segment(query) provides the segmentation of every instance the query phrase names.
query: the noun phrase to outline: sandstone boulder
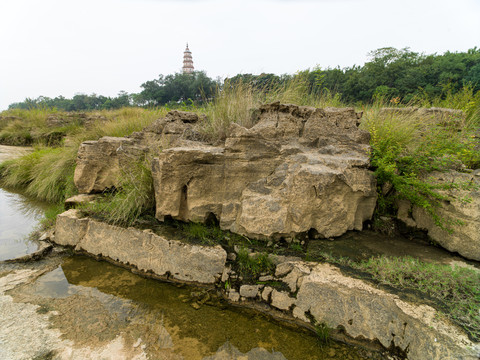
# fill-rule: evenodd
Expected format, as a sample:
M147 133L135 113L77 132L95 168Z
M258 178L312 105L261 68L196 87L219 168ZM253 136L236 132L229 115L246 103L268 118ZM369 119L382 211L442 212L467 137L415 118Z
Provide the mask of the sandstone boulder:
M360 115L352 109L320 109L274 103L260 107L256 114L255 125L249 129L233 124L223 145L213 146L200 141L201 137L194 127L199 118L196 114L174 111L151 125L127 138L105 137L97 141L85 141L79 148L74 180L80 193L96 193L119 185L119 180L133 162L148 156L158 155L151 163L156 202L156 217L161 220L168 216L179 220L202 222L216 219L221 228L256 238L290 238L313 229L321 237L339 236L349 230L361 230L363 222L371 218L376 202L375 178L369 168L369 133L358 128Z
M446 249L453 252L457 252L461 255L469 259L480 261L480 171L478 170L472 173L462 173L453 171L446 173L437 172L430 174L430 178L433 183L440 184L456 184L454 189L438 191L447 197L451 200L443 202L441 207L438 210L438 214L445 220L445 226L451 229L450 232L436 225L432 217L421 208L417 207L411 208L411 204L407 202L403 202L399 203L399 207L398 218L410 226L426 230L432 239Z

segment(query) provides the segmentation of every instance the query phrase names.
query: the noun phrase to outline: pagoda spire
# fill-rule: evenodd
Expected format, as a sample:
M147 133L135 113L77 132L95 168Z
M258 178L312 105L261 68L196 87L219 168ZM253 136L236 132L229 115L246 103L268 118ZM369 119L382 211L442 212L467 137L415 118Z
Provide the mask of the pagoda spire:
M193 64L192 55L191 51L189 50L188 43L186 44L186 48L184 52L184 57L182 70L184 74L190 74L194 72L194 68Z

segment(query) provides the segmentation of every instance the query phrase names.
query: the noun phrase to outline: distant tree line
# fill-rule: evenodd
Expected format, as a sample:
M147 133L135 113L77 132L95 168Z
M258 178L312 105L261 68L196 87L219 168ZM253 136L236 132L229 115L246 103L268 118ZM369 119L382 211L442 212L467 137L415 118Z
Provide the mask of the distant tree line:
M447 92L456 92L466 85L472 86L475 92L480 90L480 50L476 47L464 52L447 52L441 55L428 55L412 52L408 48L398 49L388 47L369 52L369 60L365 65L342 68L317 68L300 72L294 75L259 74L261 75L239 74L222 82L210 78L202 71L186 74L178 73L166 76L160 75L158 79L147 81L141 85L142 91L136 94L131 94L121 91L117 97L108 97L94 94L90 95L78 94L71 99L67 99L62 96L51 98L41 96L35 99L26 99L22 102L11 104L9 108L53 107L66 111L82 111L119 108L127 106L156 106L182 104L198 104L213 99L217 89L223 86L234 86L239 82L251 85L257 89L268 91L284 85L297 76L303 76L308 80L308 92L321 92L326 90L339 94L345 103L369 102L376 96L395 98L405 103L419 95L429 98L441 96Z
M390 47L375 50L369 53L369 61L363 66L356 66L344 68L323 69L319 68L303 71L295 75L285 75L263 74L259 75L241 74L229 79L231 84L240 81L250 83L259 88L270 88L283 85L296 76L304 76L308 79L309 91L319 93L325 90L340 94L343 101L347 103L366 102L372 101L375 96L382 96L388 98L397 98L402 102L406 103L416 96L420 95L429 98L439 97L449 91L454 93L460 90L464 85L471 85L474 91L480 90L480 50L476 47L465 52L454 53L450 52L440 55L426 55L413 52L407 48L398 50Z

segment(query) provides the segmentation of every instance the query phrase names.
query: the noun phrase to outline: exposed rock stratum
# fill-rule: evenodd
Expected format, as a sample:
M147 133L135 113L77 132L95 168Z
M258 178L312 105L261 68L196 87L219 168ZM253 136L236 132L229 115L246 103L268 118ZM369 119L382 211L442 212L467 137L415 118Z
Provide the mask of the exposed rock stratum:
M371 218L376 202L375 178L369 168L369 133L358 128L360 114L351 109L316 108L275 103L261 106L256 114L255 125L248 129L233 123L223 144L215 146L199 141L195 127L198 115L174 111L142 131L127 138L103 138L98 141L87 141L80 146L75 175L75 183L81 193L99 192L117 185L122 172L133 159L139 159L146 154L156 155L152 162L156 204L156 217L162 221L166 215L178 220L202 222L215 218L223 229L257 238L290 238L299 233L310 232L321 237L339 236L349 230L361 230L363 222Z

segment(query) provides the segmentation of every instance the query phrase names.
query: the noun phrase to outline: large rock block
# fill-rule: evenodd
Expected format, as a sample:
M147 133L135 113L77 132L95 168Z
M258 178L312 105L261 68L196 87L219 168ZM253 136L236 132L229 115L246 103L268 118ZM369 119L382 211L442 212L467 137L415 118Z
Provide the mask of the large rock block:
M473 173L462 173L453 171L446 173L437 172L430 174L430 178L433 183L440 184L456 184L455 188L448 190L439 190L439 192L449 197L450 201L445 201L437 211L440 217L444 219L446 227L450 228L450 231L445 230L436 225L432 217L421 208L417 207L410 208L410 204L406 202L400 203L398 217L408 225L427 230L429 236L436 242L449 251L456 252L469 259L480 261L480 170L477 170Z
M66 246L76 246L82 240L86 233L88 225L88 219L82 217L80 210L74 209L70 209L61 214L57 216L55 227L55 243Z
M181 281L195 282L209 284L214 283L221 275L224 269L227 255L224 249L219 246L211 247L192 245L175 240L168 240L148 230L144 231L132 228L122 228L85 218L81 219L78 211L73 209L57 216L54 242L63 245L72 245L78 250L83 250L91 254L110 258L121 263L132 265L145 272L152 272L157 275L164 276Z
M157 205L156 216L161 220L166 216L185 221L203 221L214 216L223 228L255 238L278 237L290 237L314 229L323 237L340 236L348 230L361 230L363 222L371 217L376 203L375 179L369 169L369 134L358 128L359 115L352 109L319 109L274 103L260 108L256 125L249 129L233 124L223 147L203 146L185 146L164 150L153 162L152 167Z
M78 151L77 160L77 164L74 175L74 181L79 193L91 193L100 192L118 185L120 176L122 175L122 169L127 169L129 164L133 161L139 160L146 150L136 145L132 139L124 138L104 137L97 141L86 141L81 144Z

